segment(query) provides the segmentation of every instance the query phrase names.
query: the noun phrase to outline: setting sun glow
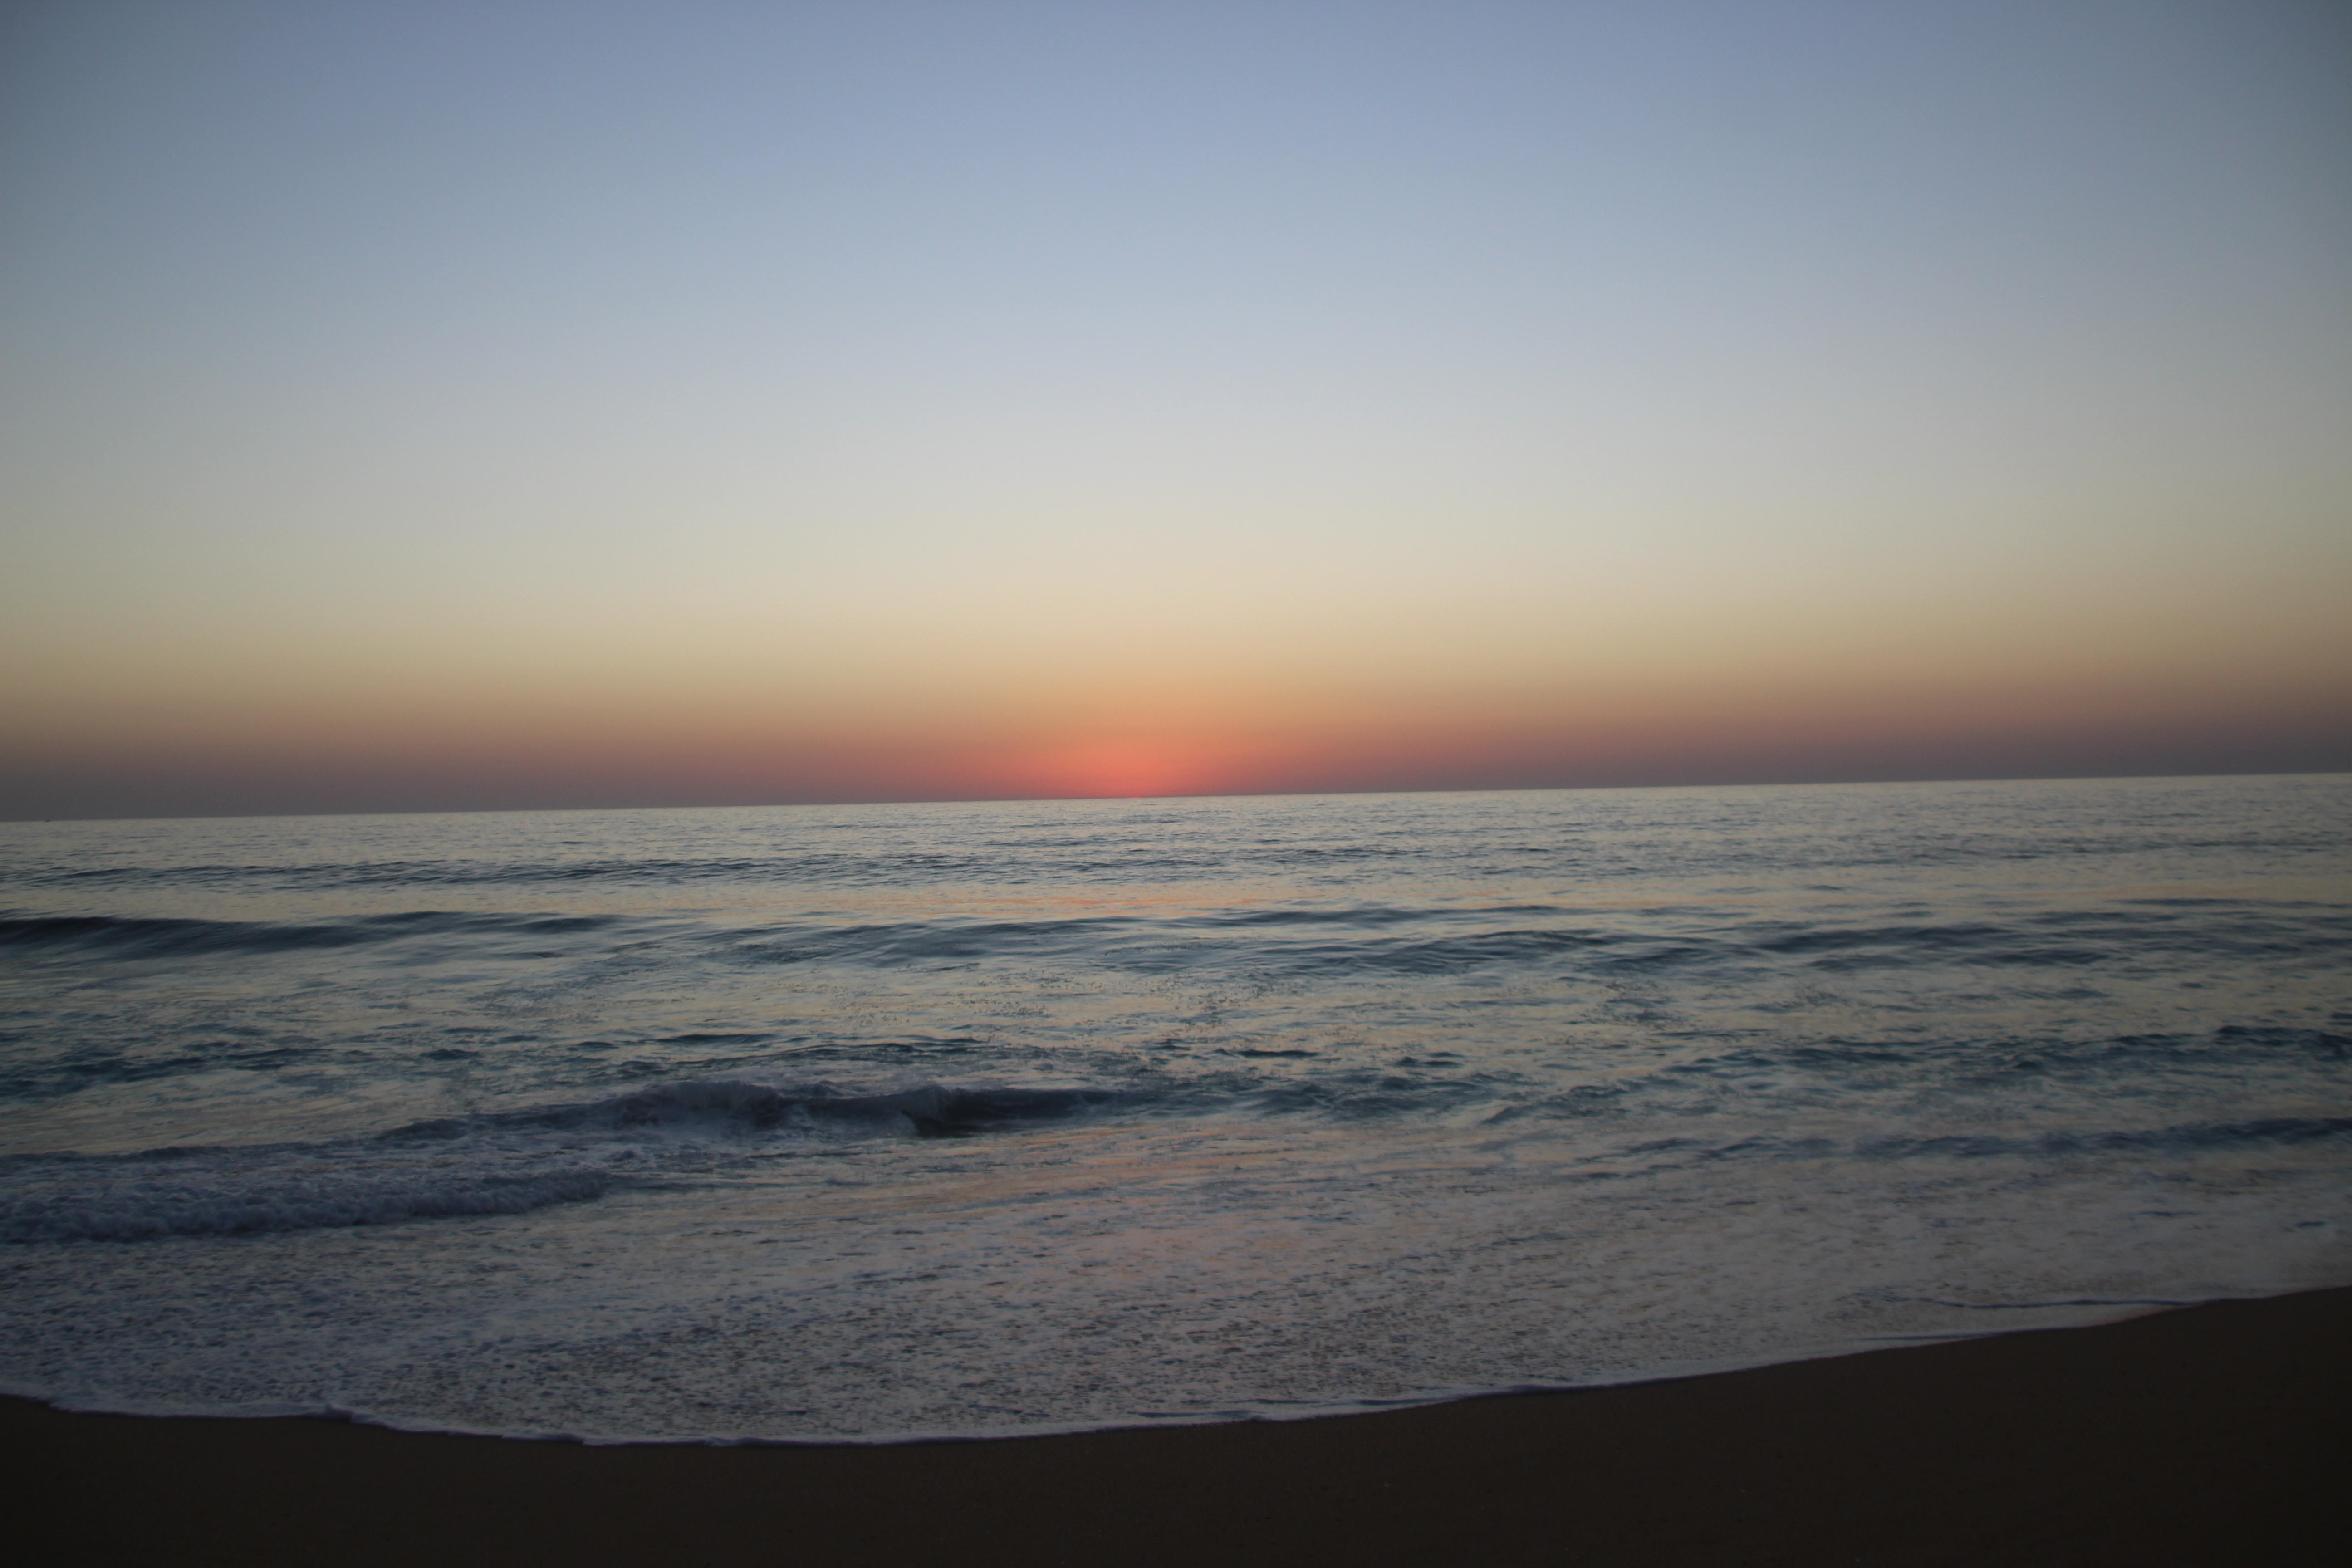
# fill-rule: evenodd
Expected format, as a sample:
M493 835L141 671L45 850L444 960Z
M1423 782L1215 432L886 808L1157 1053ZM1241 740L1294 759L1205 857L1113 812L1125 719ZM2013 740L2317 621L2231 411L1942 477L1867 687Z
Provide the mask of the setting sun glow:
M9 568L0 574L0 815L39 817L2325 770L2352 766L2352 218L2340 26L2291 7L1792 5L1067 7L1050 5L316 6L248 0L205 7L19 7L3 59L13 134L0 386Z

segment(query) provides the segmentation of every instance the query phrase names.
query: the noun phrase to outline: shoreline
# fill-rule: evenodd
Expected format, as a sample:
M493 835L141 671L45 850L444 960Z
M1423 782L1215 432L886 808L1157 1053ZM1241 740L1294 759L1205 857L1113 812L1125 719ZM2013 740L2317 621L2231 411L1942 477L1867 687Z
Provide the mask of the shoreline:
M143 1416L62 1412L25 1399L0 1398L0 1440L36 1561L83 1563L2333 1563L2352 1527L2352 1287L2168 1310L2087 1327L2027 1330L1658 1382L1470 1398L1365 1414L957 1441L848 1445L601 1445L420 1433L314 1417Z
M2232 1301L2275 1299L2250 1296L2195 1300L2068 1302L2100 1314L2009 1329L1882 1336L1817 1346L1771 1357L1663 1364L1654 1370L1590 1383L1528 1382L1314 1405L1290 1401L1278 1407L1193 1414L1153 1414L1088 1421L1052 1422L961 1430L946 1428L833 1435L630 1434L545 1427L506 1430L436 1423L332 1405L273 1404L211 1408L180 1408L166 1405L87 1403L0 1382L0 1405L21 1404L44 1407L59 1414L188 1422L308 1421L381 1429L410 1436L625 1448L867 1448L1080 1438L1129 1431L1161 1431L1192 1427L1328 1421L1461 1404L1681 1383L1807 1362L1839 1360L1886 1351L2060 1329L2105 1326L2149 1315Z

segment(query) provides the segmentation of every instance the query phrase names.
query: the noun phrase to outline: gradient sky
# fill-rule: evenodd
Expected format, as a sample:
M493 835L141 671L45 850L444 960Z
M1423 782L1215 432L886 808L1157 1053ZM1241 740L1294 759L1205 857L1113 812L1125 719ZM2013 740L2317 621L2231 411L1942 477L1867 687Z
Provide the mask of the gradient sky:
M2339 769L2352 762L2352 11L2326 0L1334 4L833 4L17 0L0 23L1 814L10 817Z

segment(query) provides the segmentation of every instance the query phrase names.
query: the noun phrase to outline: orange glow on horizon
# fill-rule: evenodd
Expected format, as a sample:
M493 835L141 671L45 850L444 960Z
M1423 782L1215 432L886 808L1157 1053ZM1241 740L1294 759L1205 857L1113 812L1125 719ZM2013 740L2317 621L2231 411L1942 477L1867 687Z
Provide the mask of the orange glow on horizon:
M1738 683L1541 680L1404 690L1320 684L1111 681L1073 690L877 692L855 714L845 704L676 682L666 691L581 692L561 701L526 682L481 683L461 701L352 680L341 692L189 689L182 702L100 703L23 713L0 775L0 815L26 817L1070 798L1140 799L1181 795L2176 773L2329 771L2343 768L2348 696L2340 679L2197 683L2160 666L2132 679L2049 679L2032 689L1981 669L1970 680L1851 675L1842 682L1771 670Z
M1054 752L1024 763L1016 772L1022 784L1045 797L1141 798L1213 792L1233 771L1207 754L1208 748L1175 742L1150 740L1113 740Z

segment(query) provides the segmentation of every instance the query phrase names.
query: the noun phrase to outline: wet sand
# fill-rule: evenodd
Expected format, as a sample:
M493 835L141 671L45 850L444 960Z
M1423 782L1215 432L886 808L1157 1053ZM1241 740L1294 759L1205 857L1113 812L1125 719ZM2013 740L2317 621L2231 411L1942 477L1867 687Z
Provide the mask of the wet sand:
M42 1563L1082 1564L2328 1564L2352 1560L2352 1289L2167 1311L2096 1328L2021 1333L1612 1389L1491 1398L1368 1415L983 1442L864 1447L604 1447L405 1434L331 1421L152 1418L63 1414L23 1401L0 1401L10 1505L23 1562Z

